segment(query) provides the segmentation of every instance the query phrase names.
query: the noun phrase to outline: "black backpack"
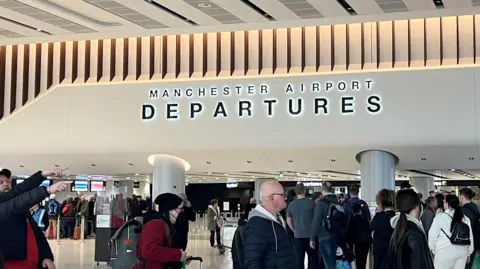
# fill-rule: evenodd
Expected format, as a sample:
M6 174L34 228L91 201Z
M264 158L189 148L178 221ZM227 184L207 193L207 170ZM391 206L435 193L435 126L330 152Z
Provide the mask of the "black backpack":
M340 234L345 235L347 228L349 218L345 211L345 208L339 204L328 200L322 200L328 205L328 209L327 213L323 222L323 226L327 231L336 235Z
M442 229L441 230L449 239L452 245L463 245L461 246L469 245L471 244L470 237L470 227L462 221L458 221L454 226L452 231L452 235L449 237L446 232ZM447 214L449 216L453 219L451 216Z

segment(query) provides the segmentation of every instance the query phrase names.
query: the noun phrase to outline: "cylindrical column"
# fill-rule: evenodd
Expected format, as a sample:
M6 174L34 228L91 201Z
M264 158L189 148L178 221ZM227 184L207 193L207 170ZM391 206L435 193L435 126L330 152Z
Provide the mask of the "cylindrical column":
M379 190L384 189L388 189L395 190L395 167L398 162L398 157L388 152L380 150L368 150L359 153L356 157L361 166L361 198L367 202L370 206L374 206L376 203L376 195Z
M422 195L425 200L428 196L430 191L434 190L435 189L434 184L434 178L430 177L411 177L409 181L409 182L413 187L417 193L421 193Z
M255 180L254 193L254 198L255 198L257 203L260 204L261 199L260 194L260 189L262 184L267 181L276 180L273 178L259 178Z
M177 194L181 193L185 193L185 172L189 170L190 166L186 161L180 158L169 155L157 154L149 157L148 159L149 163L153 166L153 178L152 182L153 186L152 190L153 200L160 194L169 192Z

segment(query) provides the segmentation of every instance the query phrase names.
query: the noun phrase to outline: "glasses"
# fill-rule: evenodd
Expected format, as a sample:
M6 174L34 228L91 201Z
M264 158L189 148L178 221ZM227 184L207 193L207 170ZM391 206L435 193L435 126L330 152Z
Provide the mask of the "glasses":
M280 196L285 197L285 194L283 193L275 193L271 194L272 197L277 195Z

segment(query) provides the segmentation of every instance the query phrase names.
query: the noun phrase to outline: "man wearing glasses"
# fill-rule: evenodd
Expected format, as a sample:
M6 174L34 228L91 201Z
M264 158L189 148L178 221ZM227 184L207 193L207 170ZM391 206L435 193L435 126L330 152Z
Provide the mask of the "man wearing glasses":
M245 269L297 269L296 255L292 241L288 234L285 221L278 213L286 207L284 190L280 183L273 181L268 181L263 183L260 189L260 205L258 205L250 212L245 230L244 255Z

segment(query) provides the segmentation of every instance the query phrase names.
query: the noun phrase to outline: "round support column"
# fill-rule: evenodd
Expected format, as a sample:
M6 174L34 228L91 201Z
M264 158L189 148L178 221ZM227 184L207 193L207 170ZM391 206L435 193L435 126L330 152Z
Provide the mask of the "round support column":
M173 193L177 194L181 193L185 193L185 172L189 170L190 166L186 161L182 159L171 155L157 154L148 157L148 161L153 167L152 191L153 201L159 194L166 193Z
M399 160L398 157L391 153L380 150L369 150L358 153L356 156L356 160L361 164L361 198L367 202L371 206L376 206L376 195L379 190L386 189L395 190L395 167Z
M434 190L435 189L434 184L434 178L430 177L411 177L409 181L409 182L413 187L417 193L421 193L423 195L423 199L424 199L428 198L429 194L429 192Z

